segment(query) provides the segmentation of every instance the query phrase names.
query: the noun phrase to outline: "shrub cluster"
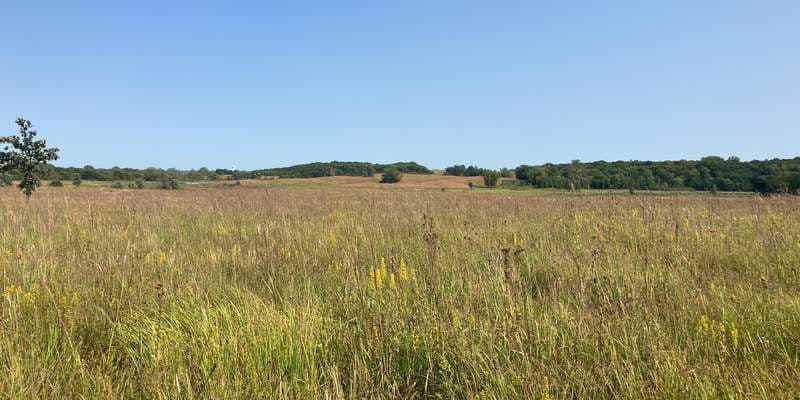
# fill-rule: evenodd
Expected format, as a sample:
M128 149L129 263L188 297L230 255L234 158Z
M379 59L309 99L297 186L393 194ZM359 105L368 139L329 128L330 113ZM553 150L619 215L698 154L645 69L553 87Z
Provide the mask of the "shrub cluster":
M398 169L394 168L388 168L383 171L382 178L380 182L383 183L397 183L401 181L402 175Z

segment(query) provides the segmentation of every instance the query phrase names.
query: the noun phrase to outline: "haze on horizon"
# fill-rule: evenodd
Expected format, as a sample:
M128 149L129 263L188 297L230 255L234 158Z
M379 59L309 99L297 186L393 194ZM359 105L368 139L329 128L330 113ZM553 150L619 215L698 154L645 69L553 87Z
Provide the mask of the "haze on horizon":
M656 2L477 2L450 1L389 3L276 1L235 6L218 3L69 4L52 1L7 3L0 27L0 50L6 56L0 68L0 134L12 133L18 115L32 120L47 142L62 149L58 166L216 168L256 169L330 160L382 162L415 161L432 168L468 163L490 168L568 161L698 159L706 155L737 156L743 160L800 156L800 56L799 3L791 1L705 3L688 1Z

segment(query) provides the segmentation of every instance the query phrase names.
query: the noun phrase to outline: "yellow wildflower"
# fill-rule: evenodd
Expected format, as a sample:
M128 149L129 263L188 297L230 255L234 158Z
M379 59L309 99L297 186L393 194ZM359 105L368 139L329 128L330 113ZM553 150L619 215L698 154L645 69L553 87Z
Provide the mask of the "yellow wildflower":
M385 275L386 275L386 270L382 268L382 269L377 270L375 274L375 280L376 288L380 290L381 289L383 288Z
M408 280L409 278L410 272L408 267L404 259L402 258L401 257L399 267L398 276L400 280L400 281L404 282Z
M698 330L699 330L704 333L709 331L709 325L708 318L704 315L702 315L698 321Z
M731 322L730 330L730 334L733 345L733 348L736 349L738 348L738 330L733 322L732 324Z

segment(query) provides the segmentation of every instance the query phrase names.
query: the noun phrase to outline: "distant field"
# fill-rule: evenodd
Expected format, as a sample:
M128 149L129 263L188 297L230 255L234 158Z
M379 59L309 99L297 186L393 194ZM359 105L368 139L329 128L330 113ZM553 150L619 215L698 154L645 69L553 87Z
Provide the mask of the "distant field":
M380 184L381 175L378 174L372 177L335 176L331 177L307 178L263 179L240 180L242 186L296 187L301 188L335 188L333 187L368 189L390 188L401 189L449 189L458 190L469 189L469 182L473 182L474 186L478 187L483 185L482 177L459 177L455 176L404 174L401 182L393 184ZM189 188L202 188L224 186L230 186L236 182L228 180L221 181L189 182L183 184ZM115 182L107 181L84 181L82 186L101 187L109 187ZM158 188L158 182L145 182L149 188ZM129 181L122 181L123 185L128 185Z
M538 196L493 190L462 190L467 178L406 175L401 190L381 190L376 178L333 177L310 180L247 181L241 186L203 188L188 185L186 190L114 190L102 187L41 188L28 203L14 188L0 188L0 274L4 291L0 305L0 398L295 398L299 399L512 398L798 398L800 383L800 198L780 197L681 195L565 196L553 191Z
M358 177L342 176L311 178L262 180L253 180L243 181L248 185L261 185L299 187L312 187L373 188L418 189L469 189L469 181L476 185L483 185L482 177L466 177L435 175L404 174L400 183L390 184L380 184L381 175L377 174L372 177Z
M372 177L337 176L330 177L304 178L264 179L240 180L241 186L256 187L323 189L383 189L406 190L454 190L459 191L470 190L469 182L472 182L474 191L489 191L495 193L552 194L587 195L610 194L628 194L628 190L619 189L609 190L580 190L573 192L561 189L553 189L549 188L541 189L523 185L503 185L504 182L512 183L514 179L501 179L500 185L495 188L486 188L481 177L471 177L449 176L437 174L404 174L401 182L392 184L384 184L380 183L381 176L378 174ZM637 190L636 195L672 196L679 195L709 195L705 192L672 190L668 191L655 190L651 191ZM234 185L235 181L224 180L220 181L194 182L183 183L184 187L189 189L221 187ZM96 187L109 187L115 182L101 181L84 181L83 186ZM739 196L752 197L757 195L750 192L719 192L718 196ZM145 182L147 188L158 188L159 182ZM131 182L123 181L124 186Z

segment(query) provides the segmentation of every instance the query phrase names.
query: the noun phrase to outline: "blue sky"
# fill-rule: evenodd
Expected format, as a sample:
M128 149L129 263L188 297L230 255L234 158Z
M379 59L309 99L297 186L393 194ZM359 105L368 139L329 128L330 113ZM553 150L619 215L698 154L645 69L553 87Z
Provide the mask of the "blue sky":
M61 147L61 166L99 166L251 169L316 161L343 160L382 162L414 160L434 168L459 163L501 167L575 160L694 159L707 155L737 155L744 159L800 156L800 2L794 1L370 1L293 1L241 2L166 2L2 1L0 25L0 128L13 133L13 119L20 115L32 120L48 143Z

